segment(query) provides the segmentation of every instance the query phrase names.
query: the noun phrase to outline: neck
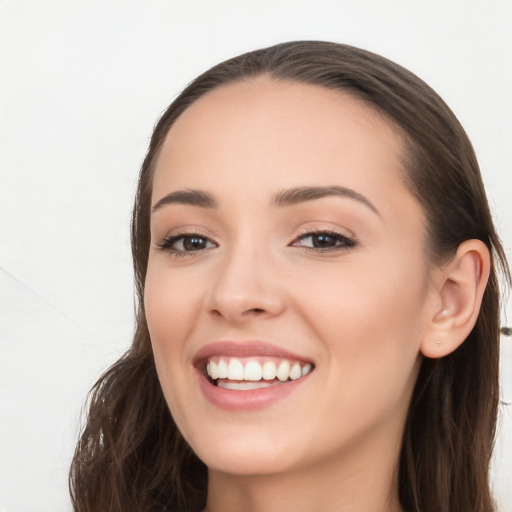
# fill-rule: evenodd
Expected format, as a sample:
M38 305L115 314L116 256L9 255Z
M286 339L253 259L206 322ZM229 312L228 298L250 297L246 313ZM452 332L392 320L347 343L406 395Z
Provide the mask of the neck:
M213 470L209 471L208 497L205 512L267 512L272 509L282 512L315 512L319 510L326 512L401 512L398 496L398 486L396 472L400 442L396 442L390 442L385 449L375 446L367 446L363 457L361 453L361 446L349 453L335 455L329 460L316 465L308 465L306 469L280 474L252 475L235 475Z

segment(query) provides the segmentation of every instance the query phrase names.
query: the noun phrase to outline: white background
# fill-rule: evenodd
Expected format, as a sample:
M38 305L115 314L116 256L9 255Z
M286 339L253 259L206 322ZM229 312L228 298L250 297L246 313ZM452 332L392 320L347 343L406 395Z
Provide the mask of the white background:
M238 53L290 39L322 39L348 43L380 53L411 69L436 89L458 115L475 145L495 216L510 258L512 249L512 0L450 1L275 0L149 1L0 1L0 427L0 509L9 512L70 511L66 478L77 430L81 404L98 375L126 349L131 340L133 320L133 290L129 240L129 221L137 174L154 122L172 99L195 76L213 64ZM493 479L501 511L512 512L512 414L510 406L503 408L503 425L494 466ZM512 339L502 338L503 400L512 403ZM507 303L508 321L512 320L511 302Z

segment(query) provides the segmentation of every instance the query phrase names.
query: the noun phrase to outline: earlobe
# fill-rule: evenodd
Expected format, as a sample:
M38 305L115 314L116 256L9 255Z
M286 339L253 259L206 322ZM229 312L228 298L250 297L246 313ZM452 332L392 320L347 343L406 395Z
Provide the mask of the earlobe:
M467 240L460 245L455 255L440 271L433 293L437 294L435 311L431 312L431 317L429 321L429 328L421 343L421 351L424 356L432 358L439 358L447 355L459 347L471 332L477 320L484 292L489 276L491 263L489 250L481 240Z

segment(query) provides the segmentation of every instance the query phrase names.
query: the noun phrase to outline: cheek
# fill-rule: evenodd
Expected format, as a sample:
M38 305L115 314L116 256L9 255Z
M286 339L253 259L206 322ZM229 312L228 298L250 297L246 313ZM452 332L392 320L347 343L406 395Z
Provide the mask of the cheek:
M301 295L302 313L307 316L324 332L350 346L359 347L362 343L375 344L388 333L394 332L401 337L410 335L420 327L422 313L427 297L427 286L424 269L419 265L414 266L401 265L399 261L387 262L382 259L376 263L362 260L335 268L316 271L305 275L302 283L297 288ZM371 332L381 334L376 336L367 336Z
M181 384L187 380L190 369L185 349L185 340L195 322L196 313L193 306L194 287L188 286L181 286L179 281L172 277L170 272L166 269L156 265L152 265L150 260L146 278L144 296L144 307L158 376L167 403L177 424L183 423L181 411L187 408L186 398L180 394Z
M383 258L379 260L380 265L363 263L351 264L330 273L329 279L316 273L315 279L303 284L300 289L309 291L302 293L300 313L324 347L324 362L331 370L325 373L329 379L326 389L333 389L337 386L340 391L335 397L325 397L334 401L343 400L354 415L361 411L361 402L372 404L376 411L380 408L394 408L399 402L402 406L407 400L414 383L417 372L420 344L424 327L425 306L427 295L425 271L420 257L415 265L394 258Z
M180 346L180 340L184 339L194 323L194 319L197 314L197 305L199 301L198 292L199 288L189 282L183 283L168 270L160 268L156 265L152 265L150 260L145 283L144 304L147 322L153 346L156 352L178 350Z

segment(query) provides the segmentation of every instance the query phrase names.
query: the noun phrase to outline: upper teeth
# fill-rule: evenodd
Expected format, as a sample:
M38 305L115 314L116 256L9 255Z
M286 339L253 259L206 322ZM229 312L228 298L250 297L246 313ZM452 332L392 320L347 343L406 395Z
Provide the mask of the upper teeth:
M213 380L220 379L255 381L264 380L273 380L276 378L283 382L289 379L294 380L306 375L312 370L312 365L308 363L291 363L286 360L276 362L272 360L268 360L262 363L256 360L248 360L245 364L239 358L221 358L216 362L212 360L208 361L206 368L206 372Z

